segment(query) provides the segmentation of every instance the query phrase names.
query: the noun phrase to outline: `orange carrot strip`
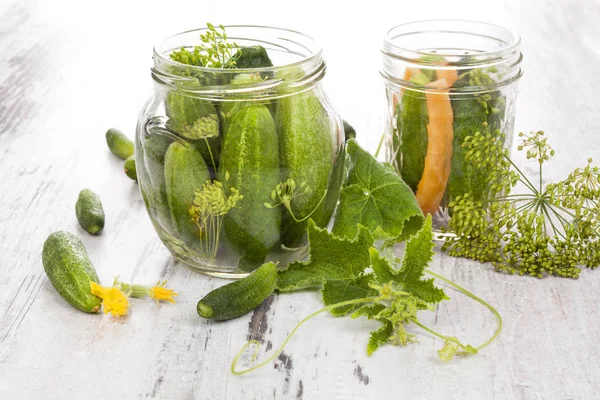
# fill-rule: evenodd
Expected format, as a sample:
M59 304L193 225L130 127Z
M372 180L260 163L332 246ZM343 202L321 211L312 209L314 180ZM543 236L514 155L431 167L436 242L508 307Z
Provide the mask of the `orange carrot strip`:
M446 189L451 170L451 163L453 148L453 113L448 89L451 85L447 80L442 78L430 83L429 87L446 90L426 93L426 98L429 120L427 127L428 133L428 144L423 173L417 188L416 197L421 208L424 213L435 214L438 210ZM453 79L452 74L448 74L449 80Z

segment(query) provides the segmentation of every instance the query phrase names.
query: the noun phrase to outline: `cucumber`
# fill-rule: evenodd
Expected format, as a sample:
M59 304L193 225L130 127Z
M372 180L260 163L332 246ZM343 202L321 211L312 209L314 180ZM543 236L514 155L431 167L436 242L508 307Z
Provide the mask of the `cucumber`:
M270 262L263 265L246 277L238 281L223 286L212 291L199 301L197 305L197 311L200 317L222 321L240 317L255 309L275 291L277 273L276 264Z
M42 254L42 260L45 271L50 281L58 293L72 306L87 313L95 313L99 311L101 306L101 299L91 293L90 282L100 283L97 274L88 256L87 252L81 240L71 233L60 231L51 234L44 243Z
M106 133L106 138L107 144L111 152L118 157L124 160L134 154L134 143L124 134L119 130L114 128L110 128Z
M81 227L89 233L95 235L100 234L105 225L105 214L99 197L90 189L83 189L79 194L76 204L76 216Z
M169 118L167 124L168 128L197 147L207 164L212 168L214 159L215 165L218 161L219 141L219 118L215 106L209 101L190 96L181 90L168 92L165 106L166 110L166 114Z
M272 67L273 64L268 55L266 50L260 44L255 46L241 47L235 55L234 57L239 57L236 61L235 67L239 69Z
M149 213L153 216L153 222L158 222L163 229L171 233L173 232L170 213L166 191L166 185L164 171L165 156L168 149L173 140L165 136L154 134L144 139L141 143L141 148L140 152L143 157L137 156L138 164L146 168L140 168L139 174L144 174L140 182L140 188Z
M326 208L322 197L328 189L328 185L334 162L334 147L330 122L326 111L315 93L308 91L302 93L290 95L279 100L277 110L277 124L280 140L280 162L284 176L282 180L293 179L298 187L303 183L307 185L310 191L306 194L292 200L291 207L296 219L302 219L310 214L317 226L322 227L326 226L330 220L333 212L333 207ZM282 243L289 247L296 247L301 244L306 236L307 221L296 223L286 211L283 216L282 231Z
M193 203L196 189L201 189L203 184L211 178L207 165L201 155L194 147L187 143L173 142L169 147L165 156L165 179L167 199L169 206L172 221L176 232L184 242L190 244L199 242L199 229L191 218L189 211Z
M240 263L245 270L252 269L261 264L269 251L279 243L280 234L281 212L280 208L268 209L264 204L271 201L270 193L280 181L278 141L274 122L266 106L258 105L247 105L234 114L224 138L219 168L219 179L226 187L235 187L243 197L235 208L231 209L224 218L224 231L228 241L243 255ZM225 179L228 172L229 180Z
M135 160L135 156L133 155L132 155L125 160L124 167L124 171L127 176L131 179L135 181L137 181L137 176Z

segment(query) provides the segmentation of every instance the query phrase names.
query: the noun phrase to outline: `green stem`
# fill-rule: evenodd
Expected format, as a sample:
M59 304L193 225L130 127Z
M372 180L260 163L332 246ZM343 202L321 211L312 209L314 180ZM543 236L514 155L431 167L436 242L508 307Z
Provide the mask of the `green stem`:
M385 135L386 134L382 134L381 138L378 145L377 149L374 155L375 158L377 158L382 147L384 141Z
M498 311L493 307L489 304L480 298L457 284L446 278L428 269L424 271L436 278L441 280L450 285L456 289L463 294L481 304L493 313L497 318L498 326L495 332L492 337L482 344L475 349L479 351L484 348L493 342L497 338L501 331L503 325L502 318ZM469 354L466 352L459 352L456 354Z
M319 202L311 212L306 216L300 219L297 219L297 218L294 214L289 203L280 203L285 206L293 220L298 223L302 222L306 220L312 216L319 208L322 203L326 197L328 190L326 189L322 197Z
M213 171L217 172L216 164L214 160L210 144L209 143L207 138L205 136L204 140L208 149L211 160L212 165L213 167Z
M543 188L542 185L543 177L543 173L542 162L540 162L539 165L539 193L542 193Z
M418 321L414 320L410 322L412 322L424 330L437 337L446 341L451 341L457 344L460 348L464 349L464 351L462 352L457 352L457 354L472 354L467 351L467 346L463 345L460 341L455 338L446 336L437 332L434 330L422 324Z
M505 155L504 157L505 157L520 175L523 179L519 179L520 181L530 188L530 189L533 193L537 193L537 189L535 187L527 177L521 170L509 157Z
M342 302L327 306L311 314L300 321L294 328L286 338L280 347L268 358L262 362L250 368L236 372L235 368L239 359L245 351L250 345L255 344L256 346L252 357L251 362L255 361L258 354L259 346L259 342L255 340L250 341L245 344L237 354L233 360L231 367L231 372L236 375L242 375L253 371L266 365L275 359L283 350L289 341L300 327L306 322L315 316L323 312L331 310L339 307L356 304L365 303L371 303L379 301L381 297L368 297L370 298L355 299Z

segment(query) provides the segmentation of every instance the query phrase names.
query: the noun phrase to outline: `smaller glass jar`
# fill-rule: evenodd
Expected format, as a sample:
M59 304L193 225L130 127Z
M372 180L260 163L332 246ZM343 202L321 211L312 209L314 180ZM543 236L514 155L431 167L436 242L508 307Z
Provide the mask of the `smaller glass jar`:
M464 141L477 132L500 138L509 150L512 143L517 83L522 74L519 35L499 26L477 22L450 20L434 20L402 24L391 29L384 40L382 75L385 81L387 98L385 144L386 158L415 193L423 212L432 215L434 227L439 230L446 225L452 213L448 206L453 199L468 193L477 200L484 198L490 189L486 185L486 171L476 168L465 160Z
M228 69L200 67L176 62L169 56L183 47L193 53L206 29L185 32L171 37L155 47L152 74L155 89L139 116L136 138L136 161L139 185L150 217L161 240L177 260L198 271L217 276L243 277L266 261L272 261L284 266L291 261L307 257L306 229L309 218L322 228L328 225L336 207L343 174L344 138L341 118L332 107L321 86L325 65L320 47L310 37L290 30L255 26L227 26L227 36L241 47L241 58L236 63L241 67Z

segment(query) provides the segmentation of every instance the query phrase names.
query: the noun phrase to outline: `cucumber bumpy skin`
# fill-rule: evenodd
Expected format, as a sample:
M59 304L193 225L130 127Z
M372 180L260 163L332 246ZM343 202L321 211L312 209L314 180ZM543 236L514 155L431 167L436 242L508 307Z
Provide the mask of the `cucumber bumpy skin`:
M101 233L105 225L105 216L101 201L97 194L89 189L83 189L79 194L76 204L76 216L81 227L89 233L95 235Z
M312 218L319 227L325 227L330 220L333 212L333 208L327 208L322 200L325 193L328 189L330 177L334 163L334 147L331 126L327 113L322 104L320 99L315 93L309 91L291 95L279 100L277 110L277 125L280 138L280 154L281 166L283 174L282 180L293 179L297 185L306 184L311 192L291 200L291 208L296 219L303 219L310 214ZM282 243L289 247L296 247L301 244L306 236L307 220L299 223L294 221L286 210L283 215L282 230Z
M100 283L93 265L88 257L87 252L81 240L71 233L60 231L51 234L43 245L42 258L43 264L46 274L56 290L69 304L82 311L89 313L95 313L99 311L101 306L101 299L91 293L90 282Z
M212 291L199 301L197 305L197 311L200 317L221 321L236 318L242 316L255 309L266 299L272 294L276 286L277 269L275 264L270 262L263 265L246 277L238 281L223 286Z
M119 130L114 128L110 128L106 133L106 138L107 144L111 152L118 157L125 160L134 154L134 143L124 134Z
M169 147L165 156L165 177L167 198L173 224L177 233L181 235L181 239L188 244L197 243L199 239L199 230L190 216L189 210L193 204L196 189L201 189L203 184L211 178L208 168L201 154L191 145L178 142L173 142Z
M235 246L242 255L239 267L245 270L252 270L263 263L268 252L279 243L280 235L281 209L267 209L264 204L269 201L271 192L280 181L279 162L279 149L274 121L267 107L260 105L250 105L242 108L235 113L230 123L223 142L218 176L220 181L229 188L235 187L243 197L235 208L231 209L224 218L224 231L229 242ZM225 180L228 173L230 180Z
M127 176L131 179L135 181L137 181L137 176L135 159L133 155L132 155L125 160L124 167L124 171Z
M259 45L254 46L241 47L235 55L237 58L235 67L239 69L254 68L261 68L274 66L269 57L267 52L265 48Z

